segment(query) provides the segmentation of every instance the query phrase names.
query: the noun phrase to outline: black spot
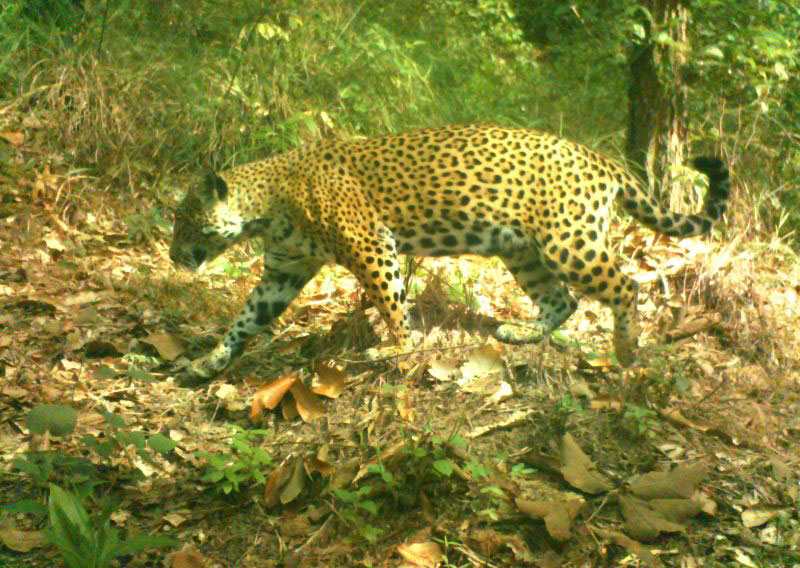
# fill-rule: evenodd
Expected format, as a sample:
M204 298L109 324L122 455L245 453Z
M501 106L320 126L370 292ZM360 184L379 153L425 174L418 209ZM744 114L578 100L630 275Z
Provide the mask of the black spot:
M481 238L477 235L470 232L465 233L465 238L466 242L469 246L473 246L480 245L482 242Z
M458 243L458 241L455 236L451 235L446 235L442 240L442 244L449 247L456 247Z

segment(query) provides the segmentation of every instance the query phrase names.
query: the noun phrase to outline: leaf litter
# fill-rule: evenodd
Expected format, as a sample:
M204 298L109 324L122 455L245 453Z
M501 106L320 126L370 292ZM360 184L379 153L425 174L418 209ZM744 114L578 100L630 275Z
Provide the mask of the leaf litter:
M526 318L533 309L501 266L473 259L427 260L432 282L474 272L480 311L471 313L431 286L424 299L429 310L414 317L424 343L406 370L386 364L350 364L374 333L359 324L360 294L353 280L339 269L326 269L279 321L273 342L256 341L242 360L209 386L191 390L176 387L169 363L201 354L229 321L258 275L258 268L233 278L221 272L194 278L169 267L163 240L134 241L120 221L121 206L111 203L91 208L81 217L60 217L51 204L66 175L46 168L18 188L6 189L14 208L0 226L3 252L0 256L0 346L3 461L8 463L29 447L21 412L40 404L68 404L76 408L79 435L106 433L100 406L125 418L127 428L176 440L178 461L156 458L151 465L126 452L112 462L121 471L146 473L138 484L123 484L128 522L156 530L181 531L189 551L172 557L172 566L210 565L242 557L248 549L261 551L249 565L263 566L281 550L298 550L318 565L351 557L404 558L406 562L442 561L433 546L445 536L452 547L440 552L451 562L496 565L541 562L602 562L616 546L649 565L710 558L722 564L775 554L778 530L786 558L797 551L796 502L798 387L796 304L797 275L777 275L768 284L752 281L755 260L735 251L656 240L646 231L632 231L620 242L624 252L646 251L635 272L643 288L643 335L653 334L662 315L687 300L674 294L681 281L724 304L746 298L735 322L695 304L689 318L672 328L668 355L654 355L660 366L621 372L608 356L608 315L585 302L564 331L579 347L565 347L554 342L510 348L486 338L484 314L501 319ZM262 443L275 460L258 492L259 506L231 505L212 496L198 479L204 463L194 452L224 453L231 437L228 421L250 427L247 410L255 424L274 433ZM373 550L348 540L359 526L335 514L342 506L330 492L334 487L352 491L370 484L387 541ZM623 416L630 403L653 409L657 418L640 434ZM71 450L77 442L35 433L35 444ZM650 281L671 283L668 302L647 290ZM461 474L443 478L431 464L449 460ZM29 190L41 209L23 210L17 197ZM774 328L764 328L766 312L788 314ZM406 537L422 527L436 537L409 543ZM440 441L462 437L468 444L452 453ZM701 267L711 265L726 278L714 280ZM501 497L480 491L493 484L503 488ZM669 389L684 376L690 377L685 390ZM775 365L758 352L778 353ZM715 515L718 505L739 515ZM26 139L12 135L11 144L25 145ZM744 539L738 529L760 531ZM31 532L24 522L12 530ZM394 487L381 471L394 475Z

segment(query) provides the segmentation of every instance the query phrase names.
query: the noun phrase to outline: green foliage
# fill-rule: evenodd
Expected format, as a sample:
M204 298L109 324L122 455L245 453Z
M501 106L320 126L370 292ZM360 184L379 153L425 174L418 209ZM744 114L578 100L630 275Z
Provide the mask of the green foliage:
M622 419L629 421L635 425L636 430L639 435L651 435L659 424L657 412L648 408L643 407L629 403L625 403L626 409Z
M55 436L65 436L73 431L77 423L77 413L72 407L62 404L43 404L33 408L26 416L26 425L31 433L41 435L48 431Z
M110 514L115 510L112 505L91 518L79 497L51 483L48 502L49 524L46 534L47 538L58 550L67 568L104 568L112 566L115 558L135 554L150 548L175 546L177 541L162 536L142 535L120 539L117 530L111 526Z
M260 438L273 435L272 431L259 429L247 430L235 424L228 424L234 431L228 449L225 453L215 454L204 452L196 452L196 457L204 459L208 462L202 481L213 486L218 490L225 494L239 491L242 485L260 485L266 483L265 471L272 465L272 458L269 453L254 443Z
M132 447L140 458L149 464L155 464L153 453L166 454L175 449L176 443L162 434L147 435L143 432L130 430L121 417L100 407L99 411L104 419L107 429L102 435L87 434L77 442L81 454L74 456L61 449L26 453L12 461L12 469L28 475L36 487L45 488L52 483L79 488L85 492L105 483L106 479L92 460L84 456L88 453L94 455L112 471L116 469L113 459ZM33 434L40 434L58 428L61 437L74 432L76 414L73 408L66 405L45 404L33 408L26 417L26 423ZM41 509L26 502L12 504L12 507L32 508L41 513Z
M340 488L333 491L334 495L340 500L342 505L339 510L341 517L350 522L357 531L358 535L370 543L375 543L384 531L370 522L376 518L379 510L377 502L367 498L372 492L372 487L368 485L363 485L355 491L348 491Z

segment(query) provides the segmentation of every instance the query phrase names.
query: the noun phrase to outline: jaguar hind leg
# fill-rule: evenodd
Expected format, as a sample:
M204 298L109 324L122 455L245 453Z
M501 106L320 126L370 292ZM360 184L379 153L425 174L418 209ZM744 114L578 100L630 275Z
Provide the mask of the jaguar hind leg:
M539 315L530 322L508 323L500 325L494 334L499 341L515 344L530 343L540 341L566 321L577 308L578 302L563 283L544 267L538 257L538 253L524 255L519 255L502 259L521 287L539 308Z

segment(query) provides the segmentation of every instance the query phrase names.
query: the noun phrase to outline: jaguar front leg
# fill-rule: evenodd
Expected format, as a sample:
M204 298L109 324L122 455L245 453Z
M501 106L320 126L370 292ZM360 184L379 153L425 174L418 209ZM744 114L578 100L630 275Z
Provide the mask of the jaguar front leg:
M247 342L256 335L265 331L274 320L282 314L303 288L316 274L324 263L314 258L289 258L272 256L265 258L264 272L261 281L251 292L244 307L229 327L220 343L208 354L192 362L186 370L190 382L196 383L213 378L225 369L243 350Z

